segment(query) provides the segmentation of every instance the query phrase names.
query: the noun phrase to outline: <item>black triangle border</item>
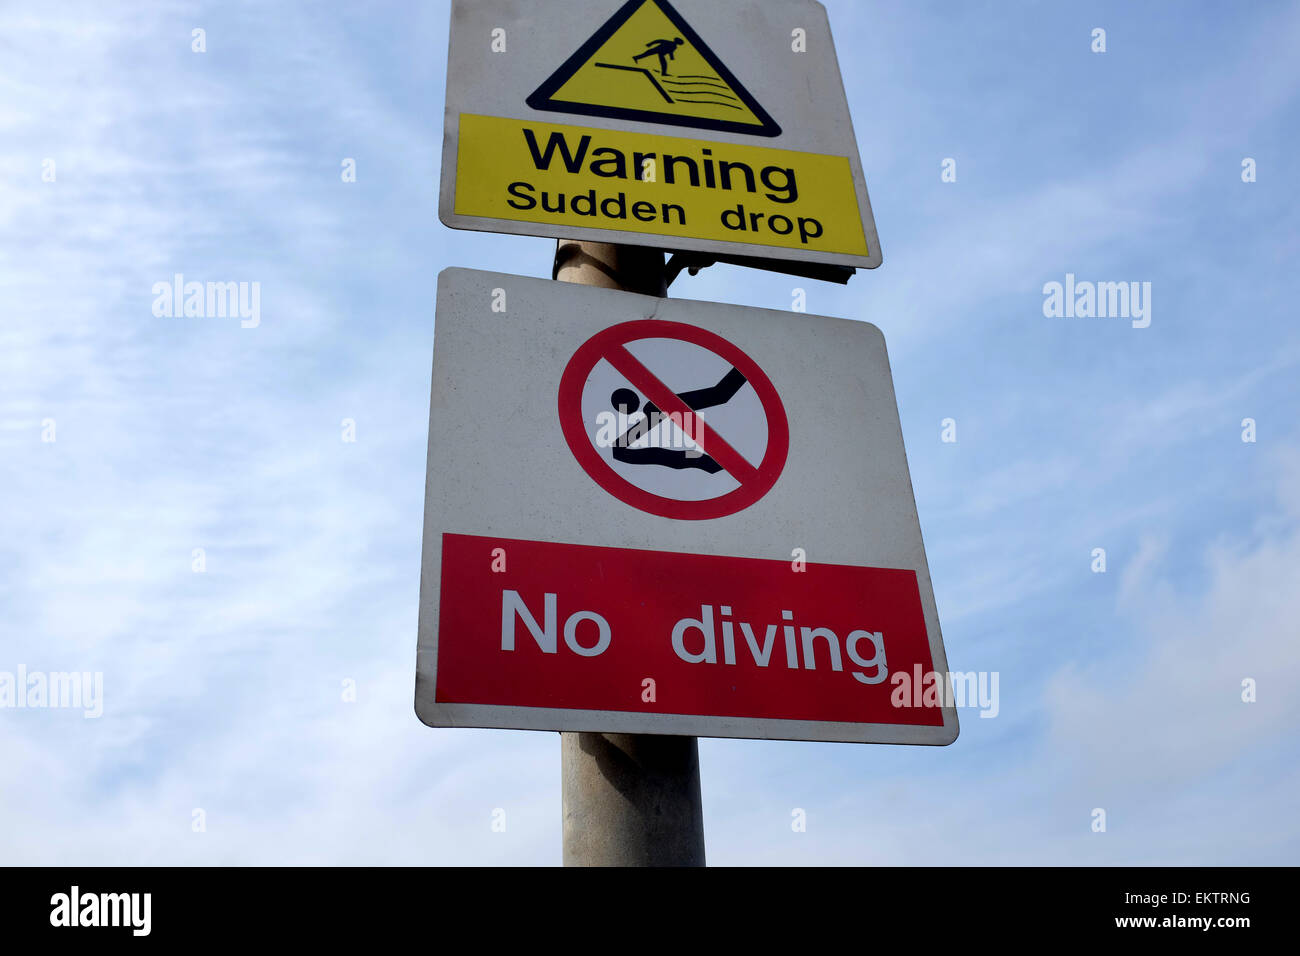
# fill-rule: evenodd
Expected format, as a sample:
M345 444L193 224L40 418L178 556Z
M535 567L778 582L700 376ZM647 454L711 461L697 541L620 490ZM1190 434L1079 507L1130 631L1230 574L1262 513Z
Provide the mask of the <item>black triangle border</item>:
M773 137L781 135L782 129L762 107L667 0L629 0L605 24L524 101L528 106L538 111L561 112L737 133ZM648 2L653 2L731 88L762 123L761 127L724 120L663 114L651 111L577 103L552 99L555 94L638 9Z

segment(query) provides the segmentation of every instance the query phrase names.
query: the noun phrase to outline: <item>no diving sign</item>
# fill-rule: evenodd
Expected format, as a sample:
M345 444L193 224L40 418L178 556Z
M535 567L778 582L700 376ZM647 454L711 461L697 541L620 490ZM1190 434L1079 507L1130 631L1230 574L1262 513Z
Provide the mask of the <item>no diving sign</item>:
M678 519L712 519L732 514L757 502L778 480L789 449L789 425L778 392L764 371L737 346L711 331L677 322L637 320L606 328L585 342L568 362L560 382L557 408L567 444L588 475L603 489L625 503L654 515Z
M948 669L908 473L883 337L869 323L647 296L477 271L448 269L438 279L416 681L416 713L429 725L920 744L950 744L958 732L952 703L919 691Z

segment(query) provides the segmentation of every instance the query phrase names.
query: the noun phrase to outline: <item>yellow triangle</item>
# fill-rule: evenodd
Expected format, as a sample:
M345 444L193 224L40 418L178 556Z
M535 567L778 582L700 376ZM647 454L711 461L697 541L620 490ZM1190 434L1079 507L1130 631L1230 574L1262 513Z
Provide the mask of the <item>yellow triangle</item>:
M775 136L781 129L667 0L630 0L528 99L528 105L538 109Z

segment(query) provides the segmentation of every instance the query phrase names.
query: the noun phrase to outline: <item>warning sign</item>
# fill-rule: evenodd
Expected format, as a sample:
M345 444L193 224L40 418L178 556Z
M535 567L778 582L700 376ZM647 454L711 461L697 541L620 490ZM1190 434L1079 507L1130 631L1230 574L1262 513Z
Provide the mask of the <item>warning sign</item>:
M698 237L718 244L745 243L791 250L820 250L865 255L870 251L860 222L849 163L842 157L796 153L751 145L710 144L659 135L627 133L465 114L460 117L460 147L455 204L456 214L563 225L566 235L579 235L584 228L638 231L664 237Z
M515 0L453 0L440 218L454 228L631 244L777 262L872 268L882 261L856 141L824 8L814 0L717 0L678 7L670 0L567 0L563 3L520 3Z
M629 119L766 136L780 135L780 128L667 0L630 0L526 101L534 109Z
M720 518L751 506L772 488L784 467L789 447L789 430L785 411L775 387L757 364L733 344L710 331L675 322L640 320L611 326L582 344L564 370L558 393L559 415L566 441L583 468L600 486L626 504L663 517L693 520Z

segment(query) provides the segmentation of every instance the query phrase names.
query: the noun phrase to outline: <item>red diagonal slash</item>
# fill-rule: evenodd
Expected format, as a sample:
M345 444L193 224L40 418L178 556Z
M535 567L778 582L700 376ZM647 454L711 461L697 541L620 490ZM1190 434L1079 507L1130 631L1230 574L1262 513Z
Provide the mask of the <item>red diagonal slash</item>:
M757 477L757 469L707 425L705 421L640 362L625 346L620 344L612 347L603 357L651 402L665 413L681 416L680 422L689 422L693 416L698 424L691 437L704 453L713 458L736 480L743 485Z

